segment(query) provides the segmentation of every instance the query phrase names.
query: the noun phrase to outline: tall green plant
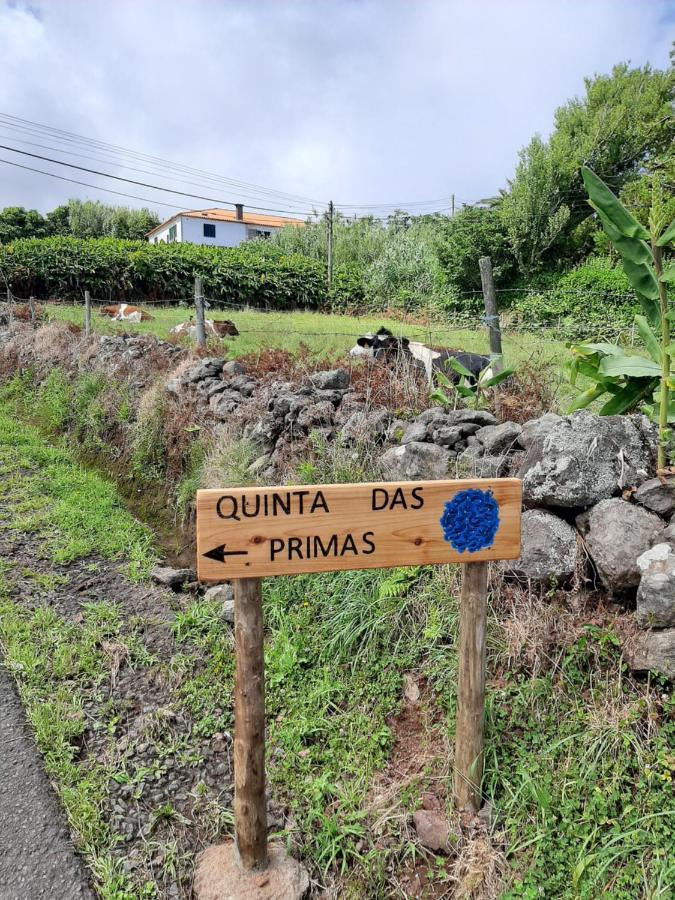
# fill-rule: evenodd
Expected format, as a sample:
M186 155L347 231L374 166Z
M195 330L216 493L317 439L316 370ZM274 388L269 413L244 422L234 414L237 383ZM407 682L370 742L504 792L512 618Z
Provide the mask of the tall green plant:
M571 409L583 408L605 393L612 395L600 411L601 415L619 414L628 411L642 401L652 398L653 403L647 403L645 409L659 424L658 467L664 468L666 460L666 446L671 432L668 424L675 421L675 406L670 399L670 392L675 386L671 365L675 347L670 341L670 321L674 316L668 305L667 285L675 280L675 263L664 266L663 250L675 242L675 220L667 226L658 181L654 183L648 230L631 214L598 176L587 167L582 167L582 176L589 195L589 202L597 214L607 236L621 258L626 276L636 293L644 312L635 319L637 329L650 358L628 353L615 345L586 343L573 346L572 381L580 373L590 378L595 384L577 398Z

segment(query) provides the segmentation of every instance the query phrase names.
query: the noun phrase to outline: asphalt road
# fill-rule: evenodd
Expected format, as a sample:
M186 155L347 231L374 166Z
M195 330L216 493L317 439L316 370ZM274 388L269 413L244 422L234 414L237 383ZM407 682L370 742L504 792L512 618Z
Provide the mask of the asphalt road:
M65 819L46 774L18 698L13 680L0 663L0 900L94 900L85 870L71 843Z

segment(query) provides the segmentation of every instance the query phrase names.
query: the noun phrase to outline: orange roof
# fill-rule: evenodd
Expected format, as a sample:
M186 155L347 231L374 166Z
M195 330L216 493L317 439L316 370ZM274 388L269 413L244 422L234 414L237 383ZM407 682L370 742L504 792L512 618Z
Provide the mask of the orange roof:
M305 226L305 221L301 219L279 216L266 215L255 212L250 213L244 210L243 219L237 219L235 211L218 208L210 208L212 209L187 211L176 214L169 219L149 231L146 236L150 235L182 216L194 218L228 222L240 222L247 225L278 228L288 225L299 227Z

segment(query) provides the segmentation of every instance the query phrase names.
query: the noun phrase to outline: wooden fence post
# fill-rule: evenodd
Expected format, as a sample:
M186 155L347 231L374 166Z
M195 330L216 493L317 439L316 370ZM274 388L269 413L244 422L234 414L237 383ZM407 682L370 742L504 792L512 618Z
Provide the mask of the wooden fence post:
M30 323L34 326L36 316L35 305L35 299L32 294L29 298L29 307Z
M236 664L235 689L234 782L235 841L241 867L246 870L261 870L266 868L268 860L265 788L265 726L264 659L262 604L262 580L257 578L235 580L233 584L235 615L235 642Z
M502 345L501 336L500 321L497 307L496 294L490 257L479 258L479 263L485 310L485 321L488 327L491 356L499 356L500 360L492 367L496 375L501 368Z
M460 606L459 662L454 766L454 790L455 804L458 809L468 808L475 812L481 808L481 787L483 771L486 635L488 562L476 562L463 564Z
M204 302L202 282L201 277L195 277L195 284L194 293L196 317L196 340L197 346L202 348L206 346L205 324L204 317Z
M84 329L85 337L89 337L91 333L91 299L89 290L85 290L84 294L85 306Z
M333 238L334 216L334 205L332 200L329 201L327 221L327 287L329 292L332 288L333 272Z

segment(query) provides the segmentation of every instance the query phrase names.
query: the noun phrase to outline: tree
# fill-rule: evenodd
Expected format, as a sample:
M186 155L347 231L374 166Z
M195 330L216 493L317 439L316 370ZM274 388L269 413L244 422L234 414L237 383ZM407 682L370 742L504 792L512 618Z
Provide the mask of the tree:
M6 207L0 214L0 243L8 243L16 239L25 238L42 237L48 234L48 224L42 215L37 210L27 210L22 207Z
M491 257L495 278L502 283L511 279L516 267L515 261L501 215L497 209L481 207L465 207L451 218L436 216L431 220L436 227L437 238L436 243L439 259L445 271L449 285L459 292L481 290L481 281L478 263L480 257L487 256Z
M513 253L523 274L529 275L542 265L545 254L562 235L570 217L570 210L560 189L560 179L550 147L538 135L533 138L528 146L519 152L520 160L508 194L501 204L500 211Z
M48 230L50 235L70 235L69 206L65 204L57 207L46 215Z
M619 64L607 75L599 75L586 80L584 97L572 99L555 112L553 133L547 143L537 136L521 151L519 164L500 205L511 244L523 274L529 274L555 257L564 259L578 247L590 246L589 235L578 227L590 216L581 175L581 166L588 166L602 177L617 193L656 168L664 166L673 156L672 134L674 129L675 70L654 70L649 65L632 69L626 64Z

